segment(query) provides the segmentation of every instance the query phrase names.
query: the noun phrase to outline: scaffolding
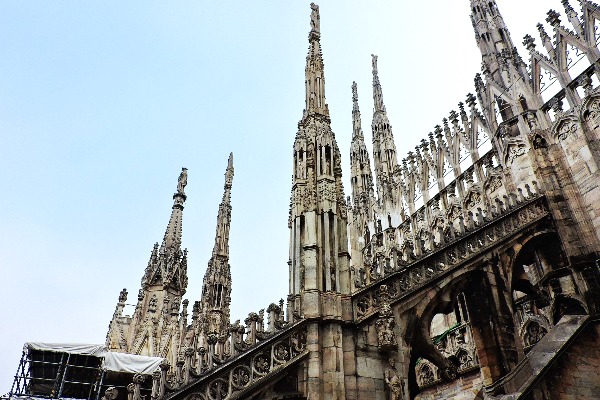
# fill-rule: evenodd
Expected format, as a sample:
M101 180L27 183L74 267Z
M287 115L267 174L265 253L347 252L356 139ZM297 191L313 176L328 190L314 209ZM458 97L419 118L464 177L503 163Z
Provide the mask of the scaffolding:
M76 399L99 400L107 388L114 387L119 391L116 400L127 400L127 385L131 383L135 374L141 374L147 376L141 386L142 396L150 396L152 384L151 373L159 369L161 358L109 352L102 346L96 345L25 343L21 359L11 390L6 398L13 400L24 399Z

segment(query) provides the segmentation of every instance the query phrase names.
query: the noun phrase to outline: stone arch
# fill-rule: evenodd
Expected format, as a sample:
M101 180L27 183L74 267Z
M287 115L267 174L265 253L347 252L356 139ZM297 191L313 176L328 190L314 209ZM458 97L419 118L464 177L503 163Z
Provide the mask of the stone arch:
M452 313L454 299L468 283L473 275L471 270L458 270L456 276L450 277L443 283L432 289L413 307L411 313L408 317L407 329L404 337L405 341L411 349L409 365L409 387L411 394L415 395L420 391L419 378L417 372L420 359L426 359L439 370L437 375L441 380L450 381L455 379L457 370L456 359L452 354L444 354L436 347L430 335L431 329L431 321L436 313Z
M584 101L581 107L579 116L581 120L585 122L596 121L600 120L600 94L595 94L587 97Z
M553 300L551 307L552 323L557 324L560 319L565 315L584 315L588 314L588 310L584 302L572 296L567 295L563 294L557 294Z
M513 288L515 267L521 262L528 262L531 256L531 251L535 246L539 246L543 243L551 251L550 264L555 269L566 264L564 257L564 252L561 241L556 232L551 229L545 229L534 232L519 240L518 244L513 246L514 254L511 258L509 267L506 272L509 284L509 292L512 293L514 289Z
M516 327L523 351L526 352L541 339L545 333L551 329L552 325L551 293L547 286L547 277L554 273L566 264L564 253L560 239L555 231L546 230L535 233L521 240L519 244L512 247L516 252L512 259L507 274L509 278L509 291L512 300L513 320Z

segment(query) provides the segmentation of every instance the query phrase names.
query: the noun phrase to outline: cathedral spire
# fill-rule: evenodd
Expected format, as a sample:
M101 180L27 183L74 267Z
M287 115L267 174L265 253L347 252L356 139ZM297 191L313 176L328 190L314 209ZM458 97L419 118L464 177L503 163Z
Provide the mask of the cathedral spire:
M158 242L154 245L146 271L142 280L142 288L146 288L150 285L159 284L171 284L184 295L187 284L187 280L185 268L186 262L186 251L181 251L182 229L182 224L184 204L187 198L184 191L187 184L187 168L183 168L178 179L177 190L173 195L173 203L171 215L162 242L159 249ZM182 269L178 273L173 272Z
M356 205L361 201L366 201L367 205L372 203L370 200L373 188L372 177L369 154L364 141L364 137L361 125L361 116L358 103L357 83L353 81L352 88L353 109L352 113L353 123L353 131L350 154L351 166L351 179L353 199Z
M483 70L485 75L489 76L498 83L503 84L508 88L512 83L510 75L516 73L525 81L529 80L526 67L519 55L513 42L509 31L499 10L495 0L471 0L471 18L477 41L479 47L482 55Z
M309 48L306 60L305 78L306 92L305 102L306 106L305 115L318 114L329 116L329 112L325 97L324 66L320 41L320 17L318 5L311 3L311 29L309 33Z
M119 302L107 335L107 345L111 350L143 355L167 358L173 362L176 356L173 352L173 336L163 335L162 331L175 331L179 325L177 318L183 297L186 292L188 282L187 273L187 250L181 250L182 230L182 214L187 197L184 191L187 184L187 169L183 167L178 179L177 190L173 196L174 203L168 225L161 245L155 242L141 284L141 288L138 293L136 308L132 317L122 316L122 310L125 304L127 291L123 290L119 298Z
M213 250L213 258L215 255L228 256L229 250L228 241L229 243L229 232L231 220L231 191L234 172L233 161L233 153L230 153L226 170L225 175L224 191L221 204L220 203L218 214L215 240L215 244Z
M230 199L234 172L233 161L233 153L230 153L226 170L223 198L218 211L214 248L204 277L201 304L201 311L206 334L222 334L226 332L230 319L231 275L229 261L229 235L231 220L231 203Z
M374 110L372 125L373 155L377 181L377 191L380 198L394 198L394 196L388 196L391 192L390 179L397 165L396 149L391 125L383 101L381 85L378 74L377 62L378 58L376 55L372 55L373 77L373 88Z
M385 106L383 100L382 88L379 80L377 63L378 57L372 54L372 63L373 85L373 90L374 106L375 112L386 112Z

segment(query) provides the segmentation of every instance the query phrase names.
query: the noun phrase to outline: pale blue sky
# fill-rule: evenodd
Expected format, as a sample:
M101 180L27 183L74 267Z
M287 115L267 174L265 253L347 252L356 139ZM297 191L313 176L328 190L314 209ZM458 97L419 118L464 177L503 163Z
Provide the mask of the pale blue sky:
M9 0L0 2L0 179L3 189L0 199L0 270L2 274L0 392L8 392L19 361L22 344L27 341L103 343L120 289L126 287L133 305L153 243L162 240L181 166L189 168L183 242L189 250L189 301L199 300L202 279L213 244L217 209L222 194L224 170L230 150L235 153L235 175L232 194L231 263L233 280L232 319L240 319L287 295L288 228L287 221L291 175L291 151L297 123L304 107L304 71L310 10L308 1L105 1L101 2L65 1L42 2ZM385 103L393 126L399 153L402 157L473 90L473 75L480 70L480 57L471 27L468 0L388 1L325 0L320 3L322 40L326 70L326 94L338 143L342 152L347 194L351 111L351 82L357 80L364 130L369 142L372 111L370 53L377 53ZM537 37L536 23L544 20L549 7L563 11L559 0L497 0L515 42L519 47L525 32Z

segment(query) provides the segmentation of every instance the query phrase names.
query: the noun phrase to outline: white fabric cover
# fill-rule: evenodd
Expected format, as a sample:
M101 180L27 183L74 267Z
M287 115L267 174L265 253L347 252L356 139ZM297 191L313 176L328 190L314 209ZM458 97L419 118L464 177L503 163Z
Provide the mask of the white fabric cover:
M105 346L101 345L83 344L61 343L27 342L24 346L24 351L29 350L51 351L56 352L61 352L79 354L92 355L100 357L107 351Z
M150 374L158 369L163 359L158 357L152 357L121 353L107 351L106 347L102 345L57 343L29 342L24 345L24 351L32 350L60 352L66 353L90 355L102 358L102 369L108 371L132 373Z
M103 355L103 369L110 371L124 372L146 374L152 374L154 371L159 370L159 366L163 359L158 357L154 357L135 355L125 353L107 352Z

